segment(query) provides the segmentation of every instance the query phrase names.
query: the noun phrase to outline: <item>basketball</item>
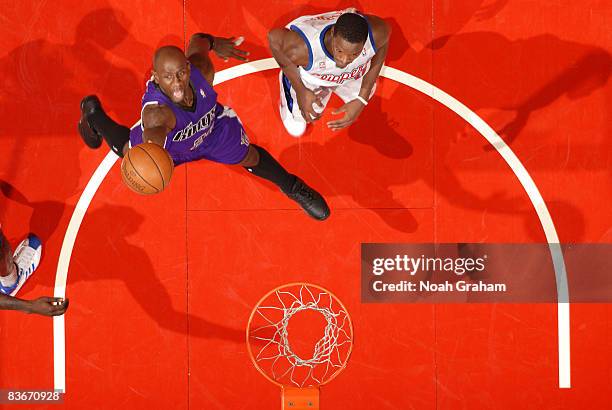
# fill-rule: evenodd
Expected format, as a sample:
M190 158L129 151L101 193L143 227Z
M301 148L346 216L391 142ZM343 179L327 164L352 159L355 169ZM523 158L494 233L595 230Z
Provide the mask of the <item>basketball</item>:
M161 193L168 186L173 172L174 164L172 159L167 151L159 145L152 143L144 143L135 146L128 150L121 163L121 173L123 181L130 189L139 194L146 195Z

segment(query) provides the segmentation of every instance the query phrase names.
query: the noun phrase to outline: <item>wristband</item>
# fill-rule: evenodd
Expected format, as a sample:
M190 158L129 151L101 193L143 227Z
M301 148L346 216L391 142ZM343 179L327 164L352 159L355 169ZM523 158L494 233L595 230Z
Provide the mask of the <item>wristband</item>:
M368 105L368 101L362 97L358 95L356 98L358 100L366 106Z
M208 39L209 43L209 51L212 50L213 50L215 41L214 42L215 38L211 34L205 33L197 33L198 36Z

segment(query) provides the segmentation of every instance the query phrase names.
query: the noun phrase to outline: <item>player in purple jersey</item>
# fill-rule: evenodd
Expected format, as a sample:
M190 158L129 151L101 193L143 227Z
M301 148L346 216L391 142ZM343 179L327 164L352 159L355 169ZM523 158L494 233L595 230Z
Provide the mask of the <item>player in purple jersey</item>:
M152 142L162 146L169 152L176 165L200 159L206 159L216 162L242 166L255 175L273 182L290 198L297 202L309 215L318 220L324 220L330 215L330 210L322 196L303 182L300 178L287 172L263 147L250 143L240 121L233 110L218 103L216 93L212 87L214 76L214 68L208 54L212 50L223 59L234 58L245 61L247 53L237 48L241 40L214 37L208 34L197 33L191 37L186 53L174 46L165 46L156 50L153 61L153 75L144 96L140 125L131 130L115 122L104 112L96 96L85 97L81 103L81 118L79 122L79 131L85 142L90 148L98 148L103 138L115 153L122 157L129 147L144 142Z

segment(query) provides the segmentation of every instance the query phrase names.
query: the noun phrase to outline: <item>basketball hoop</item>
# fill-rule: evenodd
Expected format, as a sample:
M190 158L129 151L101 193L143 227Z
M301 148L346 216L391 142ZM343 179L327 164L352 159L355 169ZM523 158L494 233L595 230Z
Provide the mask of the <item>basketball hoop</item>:
M257 304L251 313L247 327L247 346L249 355L254 365L268 380L282 388L282 408L296 410L319 410L319 387L333 380L347 365L353 346L353 331L351 319L345 307L335 295L322 287L305 283L293 283L278 287L267 293Z

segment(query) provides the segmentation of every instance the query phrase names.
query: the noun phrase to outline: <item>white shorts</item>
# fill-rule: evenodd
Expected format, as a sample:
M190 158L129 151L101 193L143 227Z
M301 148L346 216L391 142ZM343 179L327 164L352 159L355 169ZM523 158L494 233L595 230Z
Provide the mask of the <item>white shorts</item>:
M346 103L356 99L361 89L362 82L364 77L359 78L334 87L321 86L310 82L301 76L302 83L310 90L319 96L321 100L322 108L316 104L312 104L316 112L322 113L328 103L332 93L338 96ZM295 121L305 121L301 113L297 100L297 95L289 80L281 70L279 74L280 93L281 101L280 106L281 120L288 115L292 115ZM369 96L370 99L376 90L376 82Z

